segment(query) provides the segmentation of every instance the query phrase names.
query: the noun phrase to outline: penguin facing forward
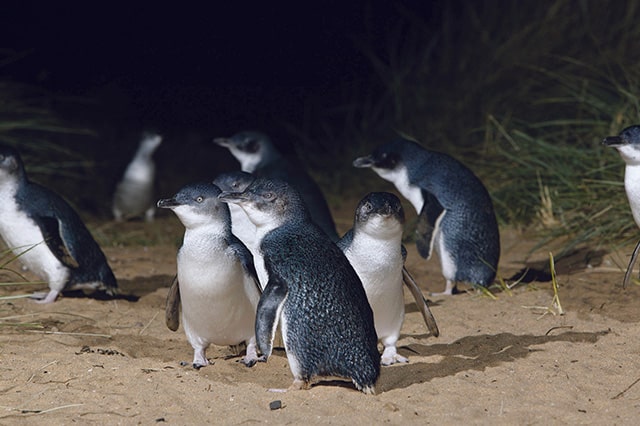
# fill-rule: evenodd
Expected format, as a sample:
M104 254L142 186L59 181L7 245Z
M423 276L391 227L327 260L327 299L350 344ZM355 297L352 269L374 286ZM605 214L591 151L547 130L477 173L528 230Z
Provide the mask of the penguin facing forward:
M635 223L640 227L640 125L635 125L625 128L618 136L611 136L607 137L603 140L603 144L609 147L615 148L626 163L624 177L624 185L625 189ZM623 280L623 288L625 288L629 282L640 250L640 240L636 246L633 252Z
M380 357L372 312L360 279L343 253L311 219L299 194L288 184L279 180L257 179L241 193L223 192L219 197L223 201L240 205L255 225L269 280L260 299L256 321L256 339L264 361L271 355L276 327L280 321L286 353L294 379L291 389L307 387L314 376L339 376L351 379L357 388L365 393L372 394L380 371Z
M82 290L103 291L112 296L117 293L117 282L104 254L78 215L69 204L54 192L29 180L22 161L17 151L9 146L0 146L0 234L7 245L25 266L48 282L50 291L38 303L53 303L62 291L82 289Z
M162 136L155 134L149 133L144 135L132 160L127 167L121 180L117 185L113 198L112 207L112 212L116 221L121 221L144 215L146 221L153 221L155 213L154 193L155 177L155 165L152 155L162 142Z
M283 180L295 188L302 197L313 221L335 242L339 239L328 204L320 188L307 172L298 164L290 163L275 147L268 136L262 133L253 131L242 131L229 138L215 138L214 143L227 148L231 153L241 164L241 170L253 174L258 177Z
M401 202L395 195L385 192L373 192L364 197L359 203L356 209L354 226L336 243L342 250L361 279L374 315L376 332L384 347L381 359L382 365L390 365L399 362L407 363L408 359L397 353L396 346L404 319L404 304L403 281L411 289L412 295L417 296L416 303L422 314L431 333L437 337L439 334L437 326L420 290L412 279L406 277L404 267L406 252L401 242L405 218Z
M452 295L458 282L466 282L476 286L488 287L495 280L500 253L499 230L491 199L485 187L473 172L461 163L448 155L426 149L412 141L400 139L379 146L372 154L354 160L353 165L358 168L370 167L382 178L393 183L401 194L410 201L419 215L416 233L416 245L421 256L428 259L435 248L439 255L443 274L446 280L446 290L440 294Z
M217 199L221 189L210 183L198 183L185 186L172 198L158 200L158 207L171 209L185 227L183 242L177 253L177 279L172 286L167 303L168 324L170 329L177 330L178 321L169 319L170 315L178 312L177 303L181 304L183 326L188 340L194 350L193 367L198 369L209 364L205 351L210 344L234 346L246 343L246 355L240 361L251 368L258 360L254 329L256 310L260 296L260 288L250 251L231 233L231 220L228 206Z

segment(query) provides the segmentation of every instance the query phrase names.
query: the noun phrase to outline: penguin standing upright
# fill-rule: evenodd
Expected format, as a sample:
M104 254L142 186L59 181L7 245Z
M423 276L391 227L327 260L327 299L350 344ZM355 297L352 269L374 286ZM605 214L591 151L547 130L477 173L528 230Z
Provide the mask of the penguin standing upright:
M210 182L186 185L172 198L158 200L158 207L171 209L178 217L185 227L184 239L177 256L177 278L167 303L167 313L178 313L177 304L181 303L183 324L187 338L194 350L193 368L198 368L207 365L206 350L210 344L235 346L246 342L246 355L241 361L248 366L253 366L258 359L256 350L254 326L257 306L260 296L260 288L250 252L231 232L231 220L228 206L217 199L221 190ZM178 320L172 320L167 322L175 332Z
M50 290L40 303L52 303L63 290L85 289L103 291L113 296L117 291L117 282L104 254L78 215L68 203L55 193L44 187L30 181L27 177L22 160L16 150L7 146L0 146L0 233L6 244L25 266L41 277L47 280Z
M431 333L437 337L439 333L436 323L420 291L413 280L409 279L404 266L406 251L401 243L404 223L404 212L400 200L395 195L384 192L373 192L365 196L359 203L356 209L354 225L336 244L342 249L361 279L374 315L376 333L385 347L381 358L382 365L389 365L399 362L407 363L408 359L397 353L396 346L404 319L404 304L403 281L411 289L412 295L416 296L416 303L422 314Z
M421 256L428 259L434 247L439 255L446 286L445 294L449 295L456 291L456 282L466 282L476 286L488 287L495 280L500 253L499 230L491 199L486 189L477 176L460 162L445 154L428 150L413 141L400 139L379 146L371 155L354 159L353 166L360 168L371 167L380 177L393 183L401 194L410 201L419 215L416 233L416 245Z
M155 213L154 193L155 177L155 166L152 155L161 143L162 137L156 134L149 133L144 135L132 160L127 167L121 180L118 184L113 197L112 210L115 220L120 221L144 215L146 221L153 221Z
M230 138L215 138L214 143L229 149L232 154L241 164L241 170L253 174L258 177L283 180L295 188L302 197L313 221L335 242L339 239L331 213L326 200L321 190L317 184L301 166L290 162L278 152L268 136L262 133L253 131L244 131L234 135Z
M360 279L343 253L311 219L299 194L285 182L278 180L257 179L241 193L224 192L218 197L223 201L240 205L255 225L269 280L260 299L256 321L256 339L265 362L271 354L275 332L279 321L290 368L294 376L293 389L305 388L314 376L337 376L350 378L358 389L366 393L374 393L374 386L380 371L380 355L377 349L377 341L372 312Z
M624 186L635 223L640 227L640 125L636 125L625 128L619 135L606 137L603 142L604 145L617 149L622 158L625 162ZM637 257L640 250L640 240L636 246L633 252L623 280L623 288L625 288L630 280Z

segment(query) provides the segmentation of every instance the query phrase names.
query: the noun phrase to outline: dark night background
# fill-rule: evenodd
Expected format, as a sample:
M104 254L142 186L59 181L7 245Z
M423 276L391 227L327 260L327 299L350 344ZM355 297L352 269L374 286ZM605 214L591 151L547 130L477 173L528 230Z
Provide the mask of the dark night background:
M374 92L382 89L359 45L384 43L386 32L392 29L399 13L416 13L428 18L438 6L435 2L350 2L329 1L275 4L271 2L201 3L93 3L41 2L7 6L0 19L5 47L11 48L10 60L0 67L0 77L46 90L52 110L67 123L92 129L92 136L66 137L65 142L95 155L96 165L104 177L101 188L106 193L137 144L140 133L146 129L155 129L166 137L156 156L166 176L172 175L172 183L160 186L172 191L188 180L211 177L223 169L236 169L237 163L224 149L211 145L212 137L230 135L245 128L265 131L283 151L290 155L301 150L322 152L334 142L325 140L313 147L314 135L309 135L306 147L296 146L296 133L305 132L314 118L309 112L312 108L329 108L341 102L345 91L352 84ZM332 160L350 162L349 158Z

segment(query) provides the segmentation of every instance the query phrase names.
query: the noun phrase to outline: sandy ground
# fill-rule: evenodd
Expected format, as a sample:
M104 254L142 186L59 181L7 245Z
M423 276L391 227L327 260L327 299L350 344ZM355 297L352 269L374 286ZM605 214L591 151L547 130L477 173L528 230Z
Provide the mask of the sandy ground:
M173 333L164 325L164 302L175 267L175 252L183 230L174 216L166 215L150 225L141 222L125 224L126 231L166 236L162 242L151 245L131 244L104 249L124 291L140 299L99 300L83 297L64 297L45 307L26 299L0 300L0 424L206 424L247 424L251 423L306 424L636 424L640 414L640 286L621 290L622 273L618 265L626 263L627 255L584 251L557 263L560 300L566 314L553 314L553 294L551 282L522 283L509 291L492 290L496 299L474 292L430 299L442 335L438 339L430 336L408 293L405 297L407 312L398 351L409 358L411 363L384 367L373 397L357 392L349 381L332 378L318 381L310 390L275 393L268 389L289 387L292 377L283 351L277 351L268 362L247 369L226 347L211 347L207 353L214 364L196 371L179 363L193 358L182 328ZM522 268L535 238L503 229L503 252L499 275L509 277ZM410 243L408 267L425 292L444 289L437 260L423 261ZM22 294L37 287L0 287L0 295ZM547 251L540 251L528 259L547 265ZM281 408L269 408L277 400ZM105 225L114 233L115 224Z

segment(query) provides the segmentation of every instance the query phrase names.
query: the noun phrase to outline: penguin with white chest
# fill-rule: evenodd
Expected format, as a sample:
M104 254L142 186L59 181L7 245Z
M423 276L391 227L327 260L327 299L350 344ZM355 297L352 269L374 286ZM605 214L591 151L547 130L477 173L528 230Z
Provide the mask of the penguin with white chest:
M335 242L339 239L328 204L320 188L308 173L300 166L287 160L276 148L268 136L262 133L253 131L242 131L229 138L215 138L214 143L227 148L236 159L240 162L242 171L254 174L256 176L271 179L281 179L296 189L304 201L313 221Z
M396 345L404 320L404 304L403 281L411 291L431 333L437 337L439 333L437 326L420 290L404 268L406 250L401 243L404 224L404 212L400 200L394 194L383 192L373 192L364 197L359 203L356 209L354 225L336 244L342 249L362 281L370 305L373 311L376 332L384 347L381 359L382 365L390 365L399 362L407 363L408 359L397 353Z
M294 377L292 389L307 387L314 376L339 376L351 379L357 388L366 393L372 393L380 371L380 357L372 312L360 279L343 253L311 219L299 194L284 181L257 179L241 193L224 192L219 197L223 201L240 205L255 225L269 280L260 299L256 321L256 339L264 361L271 355L276 327L280 324L289 365Z
M29 180L18 152L13 148L6 146L0 146L0 233L6 244L25 266L48 282L49 291L39 303L53 303L62 291L81 289L95 291L103 291L112 296L117 293L117 282L104 254L78 215L69 204L54 192Z
M172 198L158 200L158 207L171 209L185 226L185 234L177 256L177 279L172 287L167 303L167 316L178 313L177 304L181 304L183 326L188 340L194 350L193 367L197 369L209 364L205 351L211 345L235 346L246 343L246 355L241 361L251 368L258 359L256 348L254 327L257 307L260 296L260 289L251 254L244 244L232 234L230 213L227 205L217 200L221 190L210 182L186 185ZM178 325L177 319L168 319L167 323L174 332Z
M155 134L149 133L144 135L132 160L127 167L121 180L118 184L113 197L112 210L115 220L119 222L125 220L144 215L146 221L153 221L155 213L154 193L155 177L155 164L153 158L153 154L162 142L162 136Z
M603 144L616 149L626 164L624 178L624 185L625 189L635 223L640 227L640 125L635 125L625 128L618 136L609 136L604 139ZM626 288L630 280L640 249L640 240L636 246L633 252L623 280L623 288Z
M452 295L458 282L466 282L476 286L488 287L495 280L500 253L499 229L490 196L481 181L464 165L448 155L426 149L412 141L400 139L379 146L371 155L354 159L353 166L360 168L372 168L380 177L393 183L401 194L410 201L419 215L416 233L416 245L421 256L428 259L435 248L439 255L443 274L446 280L446 288L443 294Z

